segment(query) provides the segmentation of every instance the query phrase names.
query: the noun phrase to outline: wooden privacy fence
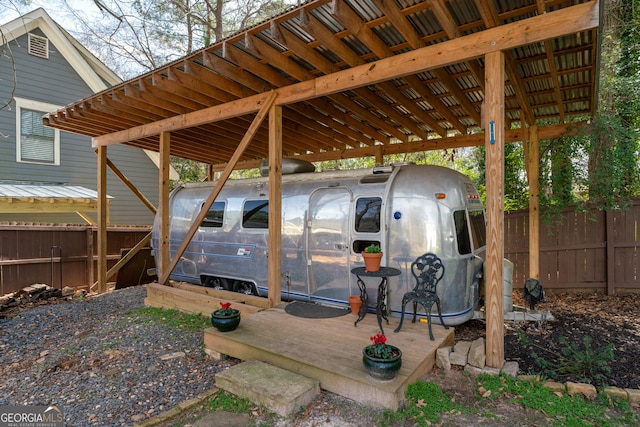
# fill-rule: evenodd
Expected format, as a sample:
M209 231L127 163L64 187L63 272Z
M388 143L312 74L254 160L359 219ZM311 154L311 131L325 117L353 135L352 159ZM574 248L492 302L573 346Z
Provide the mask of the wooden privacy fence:
M640 214L640 199L635 199L629 209L624 211L604 211L593 208L586 211L570 209L563 211L561 216L550 224L540 221L540 279L546 289L569 291L581 291L604 292L609 294L640 291L639 263L640 264L638 225ZM528 212L515 212L505 214L505 257L514 263L513 289L521 289L529 276L528 223Z
M0 295L16 291L35 283L45 283L57 288L67 286L79 289L86 289L97 280L97 227L89 225L12 225L0 224ZM123 252L132 248L150 232L151 227L135 226L107 227L107 269L113 266L122 258ZM118 275L114 275L109 281L115 281Z
M640 262L638 221L640 217L640 199L636 199L627 211L601 211L595 208L584 212L568 209L552 224L540 223L540 278L546 290L586 291L614 293L640 290L639 266ZM0 225L0 296L35 283L45 283L55 287L64 286L87 288L97 280L97 254L94 245L97 241L97 227L85 225ZM505 257L514 263L512 282L513 290L522 288L529 275L528 232L528 212L519 211L505 214ZM109 227L107 233L108 269L121 259L123 250L132 248L150 231L150 227Z

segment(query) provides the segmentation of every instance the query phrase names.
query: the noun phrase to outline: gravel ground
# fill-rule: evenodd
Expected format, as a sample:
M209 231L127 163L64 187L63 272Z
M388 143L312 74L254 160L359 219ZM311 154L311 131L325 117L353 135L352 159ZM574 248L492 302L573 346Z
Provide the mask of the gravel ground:
M93 297L75 299L69 303L39 306L24 312L12 319L0 319L0 405L58 405L63 407L66 426L113 426L132 425L169 409L179 403L197 396L214 387L214 374L228 367L234 360L215 362L203 354L203 332L188 332L163 324L142 322L127 313L132 309L144 306L145 287L137 286ZM160 357L180 352L185 354L165 361Z

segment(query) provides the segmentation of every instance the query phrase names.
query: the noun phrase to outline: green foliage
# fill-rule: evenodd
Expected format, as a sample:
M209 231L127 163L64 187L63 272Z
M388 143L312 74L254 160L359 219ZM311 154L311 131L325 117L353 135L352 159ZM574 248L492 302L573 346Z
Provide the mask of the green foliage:
M556 369L560 376L573 378L577 378L581 382L603 384L604 380L603 373L611 371L609 364L614 358L613 351L613 344L609 344L603 347L592 348L592 338L584 335L582 346L575 342L568 342L563 337L560 343L564 346L561 350L561 356L556 366Z
M545 414L553 426L616 426L631 425L638 422L638 414L629 413L628 404L608 401L607 399L601 398L595 401L587 401L580 396L571 396L565 393L559 393L547 388L542 384L519 381L505 375L495 376L483 374L478 377L478 386L490 391L489 397L494 399L507 398L513 402L518 403L528 410L539 411Z
M592 347L593 339L588 336L582 336L582 345L578 342L569 342L563 336L560 340L562 347L559 352L548 348L533 344L524 333L519 333L519 340L523 346L535 348L544 355L540 355L537 351L532 350L531 355L535 362L540 368L540 373L544 376L558 380L569 379L580 382L603 385L605 378L604 374L610 372L611 368L609 364L614 358L612 343L602 347Z
M216 394L214 398L210 400L207 404L208 409L212 411L224 411L238 413L248 413L254 406L250 400L245 398L241 398L234 395L223 390Z
M462 413L466 409L441 390L436 383L419 380L414 384L410 384L405 395L407 402L406 406L396 412L386 411L383 415L383 420L380 426L387 426L396 425L396 421L409 419L412 421L411 425L425 426L440 422L440 415L446 413Z
M379 245L373 244L372 244L365 248L365 253L373 254L377 253L381 253L381 249Z
M183 159L178 157L171 157L171 164L178 174L180 178L179 181L184 183L189 182L201 182L206 180L207 176L207 166L206 164L190 160Z
M162 323L183 330L196 332L202 330L208 326L208 319L200 314L187 314L174 309L165 309L153 307L141 307L128 312L130 318L146 323Z

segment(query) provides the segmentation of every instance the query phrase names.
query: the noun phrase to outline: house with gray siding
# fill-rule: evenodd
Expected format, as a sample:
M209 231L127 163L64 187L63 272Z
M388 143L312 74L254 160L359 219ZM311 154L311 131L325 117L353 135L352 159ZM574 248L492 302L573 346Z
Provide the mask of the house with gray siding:
M42 126L43 115L104 90L122 80L55 22L43 9L39 8L0 27L2 39L0 62L0 222L84 223L97 221L96 207L97 195L97 157L88 137ZM158 199L158 181L157 154L124 145L108 147L107 157L128 180L155 206ZM147 225L153 223L153 214L112 171L107 171L107 191L109 198L109 223L115 225Z

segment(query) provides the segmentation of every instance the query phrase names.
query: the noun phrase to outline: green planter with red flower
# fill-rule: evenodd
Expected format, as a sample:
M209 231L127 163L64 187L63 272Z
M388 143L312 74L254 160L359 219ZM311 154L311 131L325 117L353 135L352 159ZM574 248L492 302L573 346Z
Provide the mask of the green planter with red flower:
M240 322L240 311L231 307L231 303L227 302L220 302L221 308L216 310L212 312L211 317L211 321L212 325L221 332L227 332L235 330L238 326Z
M402 365L402 351L397 347L392 345L386 344L386 336L379 333L369 338L374 342L363 349L363 364L368 375L374 379L378 380L387 381L392 380L396 377L398 372Z

